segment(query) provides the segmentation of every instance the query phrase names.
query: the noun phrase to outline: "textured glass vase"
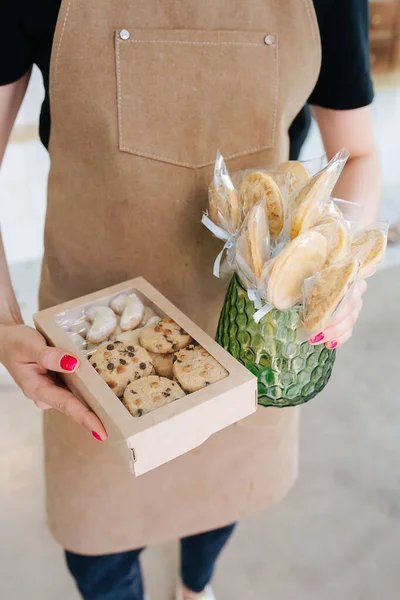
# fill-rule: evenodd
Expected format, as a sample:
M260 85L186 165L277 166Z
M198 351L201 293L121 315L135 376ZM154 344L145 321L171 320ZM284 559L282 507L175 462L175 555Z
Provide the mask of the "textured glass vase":
M216 338L217 342L258 377L258 401L260 405L280 407L293 406L307 402L316 396L325 386L330 378L336 354L335 350L329 350L323 344L315 346L305 342L299 345L296 341L296 331L299 319L299 307L281 311L274 309L264 316L258 324L252 319L256 309L235 274L231 281L220 317Z

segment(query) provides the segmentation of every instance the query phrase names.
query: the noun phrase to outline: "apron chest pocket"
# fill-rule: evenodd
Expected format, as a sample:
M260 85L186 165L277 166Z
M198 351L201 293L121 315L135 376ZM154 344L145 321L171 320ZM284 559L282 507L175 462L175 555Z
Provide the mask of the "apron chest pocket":
M185 167L198 168L212 164L219 147L226 159L253 153L273 147L274 141L278 96L278 37L271 32L236 31L141 30L118 30L115 35L116 71L118 106L119 150L132 154Z

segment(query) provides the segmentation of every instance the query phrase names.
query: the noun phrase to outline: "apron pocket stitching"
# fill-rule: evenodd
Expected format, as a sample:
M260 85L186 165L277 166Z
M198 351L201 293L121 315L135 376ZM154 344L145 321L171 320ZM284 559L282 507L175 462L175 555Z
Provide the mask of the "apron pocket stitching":
M197 169L203 168L214 164L214 157L201 162L190 162L152 151L152 149L143 147L135 147L124 142L125 138L122 71L121 65L122 61L120 48L121 44L128 45L158 45L162 44L167 45L208 46L223 46L263 48L265 44L264 40L259 42L229 41L171 40L159 39L143 40L139 39L120 40L119 31L115 31L115 51L117 90L118 129L119 135L119 149L137 156L188 168ZM225 153L225 159L228 160L267 150L273 146L276 132L277 108L278 94L277 96L279 70L278 53L278 35L274 32L275 43L265 50L273 53L272 67L273 71L273 82L270 88L272 93L270 129L268 143L256 145L236 152Z
M122 96L121 77L120 62L120 49L119 38L116 38L117 43L116 44L116 60L117 78L118 114L118 123L120 146L121 150L121 144L123 137L123 119L122 104L121 100Z
M122 41L118 39L118 44L122 43L124 44L128 43L139 44L179 44L202 45L231 45L238 46L236 45L250 46L263 47L264 42L260 43L252 42L225 42L221 41L211 42L173 40L124 40Z
M59 57L62 43L67 22L69 17L70 10L73 0L69 0L66 11L61 31L60 36L58 43L57 50L55 58L55 70L54 68L55 75L56 80L57 78L58 66L59 61Z
M158 160L162 162L167 162L167 163L191 168L198 169L214 164L215 160L211 160L208 162L200 164L193 164L176 160L171 158L157 155L150 153L146 153L145 151L120 145L120 149L127 152L147 158ZM224 155L224 159L225 161L246 155L256 153L271 148L270 144L266 144L268 145L247 149L242 151L234 154L228 155ZM274 113L275 116L275 110Z

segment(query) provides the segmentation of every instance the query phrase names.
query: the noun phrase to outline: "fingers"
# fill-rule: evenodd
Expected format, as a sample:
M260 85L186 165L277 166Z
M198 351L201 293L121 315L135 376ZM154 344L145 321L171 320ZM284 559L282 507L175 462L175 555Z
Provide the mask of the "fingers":
M52 372L67 373L74 373L79 367L79 358L59 348L48 347L45 339L37 330L23 325L17 325L9 328L6 346L8 349L6 367L18 385L29 399L33 400L37 407L44 411L53 408L65 414L94 434L97 439L103 440L107 439L107 433L99 418L81 402L69 391L52 378Z
M351 299L345 301L335 315L334 315L329 324L329 327L332 327L339 323L350 315L354 314L358 315L362 307L362 297L368 287L365 281L360 281L355 285L353 293Z
M69 391L65 388L60 387L55 383L46 375L38 375L27 383L23 390L26 396L35 402L37 407L43 410L53 408L71 418L77 423L92 433L95 432L101 440L107 439L107 433L99 418Z
M353 329L348 329L342 336L338 336L337 339L332 340L329 342L325 344L328 349L333 349L337 348L341 346L345 343L352 337Z
M316 345L321 344L325 344L327 348L332 349L336 348L348 341L352 335L353 329L363 305L362 297L368 287L365 281L359 281L354 287L352 298L344 303L338 312L334 316L325 330L318 333L309 340L311 344Z
M40 333L32 328L25 326L12 326L10 333L10 342L13 346L13 351L12 356L17 363L24 364L37 364L45 369L57 372L70 373L75 372L79 367L79 361L77 357L61 349L47 346L46 340Z
M75 372L79 366L79 362L78 358L58 348L44 346L38 349L37 360L38 364L48 370L56 372L71 373Z
M77 423L85 428L90 432L95 431L104 440L107 436L106 432L101 422L96 415L92 412L69 391L51 384L42 389L41 400L72 419Z
M352 309L351 312L343 313L340 320L336 320L326 328L324 332L325 334L324 343L341 338L347 331L351 331L353 329L363 305L361 298L359 298L348 308Z
M340 315L342 316L335 319L330 326L326 328L323 332L320 332L309 340L311 344L316 345L325 344L328 348L333 349L338 345L338 340L344 337L348 332L352 332L355 323L362 306L362 302L360 298L352 312L348 313L347 310Z
M48 410L52 408L51 406L45 403L40 401L36 401L35 404L37 407L38 408L43 411Z
M367 284L366 280L362 280L357 282L355 288L361 296L363 296L367 290L368 285Z

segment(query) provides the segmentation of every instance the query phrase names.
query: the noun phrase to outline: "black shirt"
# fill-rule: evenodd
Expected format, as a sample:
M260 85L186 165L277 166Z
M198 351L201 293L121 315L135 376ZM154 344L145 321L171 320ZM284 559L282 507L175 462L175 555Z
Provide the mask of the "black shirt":
M309 104L337 110L354 109L371 104L373 97L373 90L370 76L369 53L369 7L368 0L314 0L322 44L322 65L317 83L309 99ZM42 73L46 93L42 108L40 120L40 136L44 145L48 145L50 130L50 112L48 95L49 67L52 41L61 0L4 0L0 9L0 86L18 80L35 63ZM308 131L311 119L307 104L295 119L289 131L291 145L290 154L291 158L297 158Z

